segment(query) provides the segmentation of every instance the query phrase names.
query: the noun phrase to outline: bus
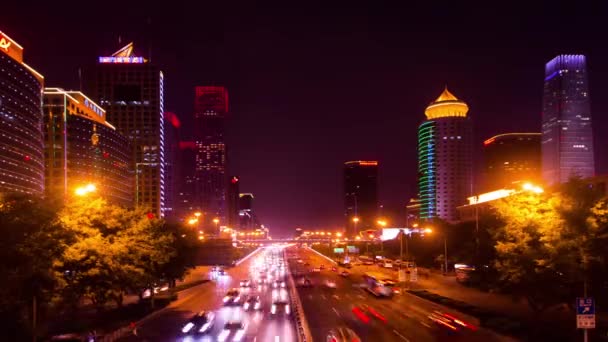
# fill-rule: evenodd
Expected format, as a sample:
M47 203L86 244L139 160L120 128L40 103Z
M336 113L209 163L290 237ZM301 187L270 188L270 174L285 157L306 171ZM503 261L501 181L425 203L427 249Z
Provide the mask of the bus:
M368 272L363 275L364 282L365 280L366 289L373 294L378 297L389 297L393 295L393 291L392 287L388 283L383 280L387 278L387 276L380 273L372 272Z

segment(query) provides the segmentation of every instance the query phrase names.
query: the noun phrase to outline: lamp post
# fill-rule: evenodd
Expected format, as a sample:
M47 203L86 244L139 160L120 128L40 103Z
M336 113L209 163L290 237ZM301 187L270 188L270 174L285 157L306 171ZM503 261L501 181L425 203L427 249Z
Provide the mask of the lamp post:
M220 222L219 218L214 218L213 221L214 225L215 223L216 229L216 233L217 231L219 235L219 222Z

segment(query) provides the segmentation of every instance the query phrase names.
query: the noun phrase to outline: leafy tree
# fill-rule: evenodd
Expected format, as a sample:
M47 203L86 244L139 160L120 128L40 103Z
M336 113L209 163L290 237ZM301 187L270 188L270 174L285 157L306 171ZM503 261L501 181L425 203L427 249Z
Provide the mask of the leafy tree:
M0 233L2 237L0 241L0 277L3 281L0 291L0 320L6 325L3 334L5 338L16 340L20 339L19 334L29 330L32 320L32 302L36 298L38 312L43 314L47 304L52 300L57 283L52 270L52 264L61 254L65 246L62 242L66 239L65 232L57 222L55 213L56 209L53 205L37 198L25 195L5 195L0 198Z

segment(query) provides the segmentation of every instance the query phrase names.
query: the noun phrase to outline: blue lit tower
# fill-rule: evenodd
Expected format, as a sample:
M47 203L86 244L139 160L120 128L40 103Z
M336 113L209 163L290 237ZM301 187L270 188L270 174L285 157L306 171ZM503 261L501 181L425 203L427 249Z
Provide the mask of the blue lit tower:
M545 182L550 185L565 182L570 176L577 175L583 178L593 176L595 172L592 129L585 55L559 55L546 64L545 71L542 122L542 175Z
M427 120L420 125L418 131L418 161L420 208L420 220L429 220L437 217L449 221L458 221L457 207L465 203L467 197L471 195L472 191L472 127L470 119L467 117L468 107L466 103L458 99L445 88L440 96L426 108L425 113Z

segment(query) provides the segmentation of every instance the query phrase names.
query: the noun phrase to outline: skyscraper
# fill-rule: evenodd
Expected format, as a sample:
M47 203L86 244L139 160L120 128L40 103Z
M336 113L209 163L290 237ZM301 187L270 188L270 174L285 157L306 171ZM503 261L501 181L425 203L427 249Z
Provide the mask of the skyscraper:
M357 235L361 230L365 229L376 228L376 224L378 212L378 197L377 193L378 161L349 161L344 163L344 192L346 227L347 235L351 237Z
M232 176L229 181L227 195L227 206L228 210L227 217L228 226L232 228L239 228L239 187L240 179L236 176Z
M134 183L134 203L138 206L147 207L157 215L164 216L166 206L165 199L165 166L164 97L164 77L162 71L143 57L135 56L133 50L133 42L124 47L108 57L100 57L92 75L87 79L90 89L87 93L92 94L95 100L106 110L107 120L116 126L118 132L129 139L132 149L133 170L135 171Z
M459 218L456 208L466 202L466 198L472 194L472 127L470 119L467 117L468 107L466 103L456 98L446 87L440 96L426 108L425 113L427 120L420 125L418 131L418 168L419 178L420 220L426 220L438 217L448 221L455 221Z
M576 175L584 178L593 176L595 172L593 140L588 83L586 65L586 59L584 55L559 55L546 64L545 69L542 121L542 175L545 182L549 185L561 183L567 181L569 177Z
M44 189L44 165L42 119L42 92L44 77L23 62L23 48L4 33L0 32L0 192L10 192L23 193L42 196Z
M44 88L45 155L45 196L62 199L77 187L90 183L95 184L99 194L111 203L130 207L133 202L131 163L131 152L128 139L119 134L113 126L105 120L106 112L82 93L77 91L66 91L60 88Z
M202 211L199 204L196 200L195 191L196 178L195 173L196 148L194 141L180 141L178 145L179 149L178 154L178 160L176 174L177 178L174 211L174 215L178 220L183 221L191 217L196 212ZM203 221L207 217L203 217L199 220Z
M537 183L541 180L541 133L503 133L490 138L484 141L483 151L484 171L484 184L482 191L491 191L512 185L512 183L525 181Z
M226 207L227 185L226 164L225 123L228 113L228 93L225 87L217 86L197 86L195 90L194 131L194 137L196 152L196 184L195 184L197 200L200 204L202 212L209 217L216 217L222 222L226 223Z
M172 112L164 112L164 119L165 143L165 199L165 213L166 217L175 220L179 220L181 218L177 216L176 205L178 181L177 173L180 166L178 163L179 151L179 131L181 126L181 122L176 114Z

